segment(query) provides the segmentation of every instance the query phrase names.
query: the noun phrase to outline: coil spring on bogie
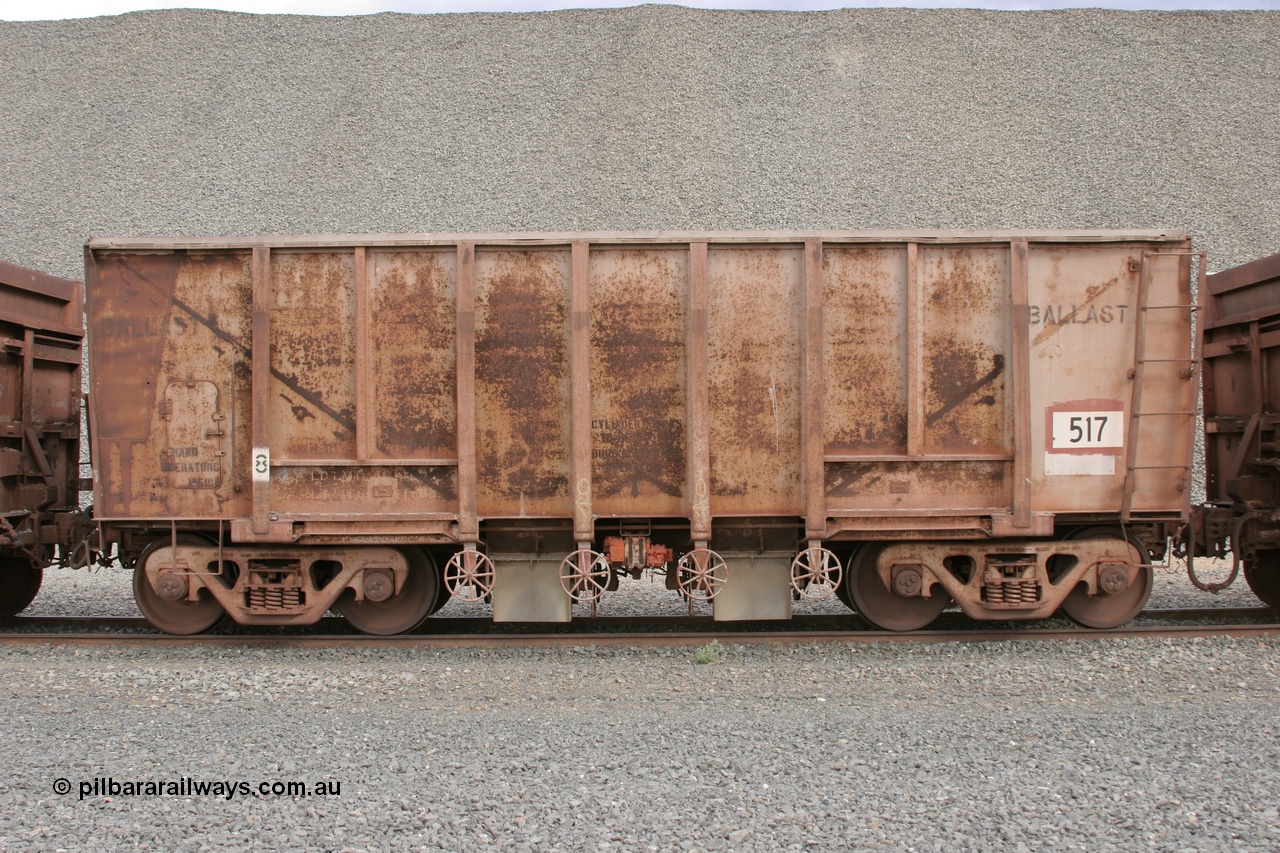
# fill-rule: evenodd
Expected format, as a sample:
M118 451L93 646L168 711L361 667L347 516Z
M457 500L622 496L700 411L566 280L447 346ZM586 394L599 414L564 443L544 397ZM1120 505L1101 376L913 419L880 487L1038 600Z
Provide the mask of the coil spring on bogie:
M266 611L275 611L299 608L304 604L304 590L295 588L269 587L251 587L247 593L248 606L251 610Z
M1007 579L996 581L988 581L985 586L987 604L1001 604L1010 605L1033 604L1040 600L1040 592L1039 585L1033 577L1024 579Z

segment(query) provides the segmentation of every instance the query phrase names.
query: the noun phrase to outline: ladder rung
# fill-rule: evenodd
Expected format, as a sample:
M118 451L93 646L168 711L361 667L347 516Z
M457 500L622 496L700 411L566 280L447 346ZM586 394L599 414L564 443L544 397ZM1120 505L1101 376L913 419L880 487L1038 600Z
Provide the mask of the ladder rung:
M1188 470L1190 466L1182 465L1143 465L1139 466L1135 465L1127 470L1133 471L1140 470L1171 470L1175 469L1184 470Z
M1156 363L1194 364L1194 359L1138 359L1137 364Z
M1141 412L1134 416L1135 420L1137 418L1152 416L1182 416L1196 414L1195 412L1189 411L1168 411L1164 412Z
M1170 305L1150 305L1142 306L1141 310L1145 311L1152 310L1188 309L1198 310L1199 306L1192 304L1174 304Z

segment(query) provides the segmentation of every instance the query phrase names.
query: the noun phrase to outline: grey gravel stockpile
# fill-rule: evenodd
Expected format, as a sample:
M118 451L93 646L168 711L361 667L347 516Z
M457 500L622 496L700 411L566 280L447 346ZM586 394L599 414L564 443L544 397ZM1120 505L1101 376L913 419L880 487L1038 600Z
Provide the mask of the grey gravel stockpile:
M1177 228L1191 231L1218 269L1280 250L1280 13L1132 13L1090 10L1033 13L885 10L784 13L705 11L647 5L633 9L544 13L318 18L175 11L47 23L0 23L0 258L70 277L82 276L81 244L87 236L620 229L956 228Z
M858 10L795 14L648 8L532 14L303 18L178 11L64 22L0 24L0 259L79 279L86 236L651 229L968 228L1175 228L1189 231L1219 269L1280 250L1280 14ZM1276 640L728 648L717 663L699 666L693 650L430 651L2 648L0 711L9 731L0 786L0 848L7 850L401 849L508 850L1270 850L1280 846ZM341 795L328 797L78 794L96 778L121 783L340 781ZM53 572L32 613L132 612L126 575ZM1160 578L1160 606L1190 606L1186 583ZM1219 601L1255 603L1241 585Z

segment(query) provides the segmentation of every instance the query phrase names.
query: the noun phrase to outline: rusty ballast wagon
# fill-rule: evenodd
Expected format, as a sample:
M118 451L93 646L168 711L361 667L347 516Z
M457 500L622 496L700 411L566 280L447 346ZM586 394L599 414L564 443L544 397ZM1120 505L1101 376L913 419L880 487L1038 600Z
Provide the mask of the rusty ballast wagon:
M1139 611L1151 587L1150 557L1187 515L1197 374L1191 340L1191 244L1181 232L878 232L441 235L235 239L93 239L86 248L95 510L104 540L131 566L142 612L168 631L198 631L227 613L241 623L308 624L332 607L369 632L410 630L452 594L489 598L497 621L569 621L574 600L593 601L626 576L653 570L723 620L788 618L794 596L836 593L873 623L898 630L924 626L953 600L973 618L1040 618L1061 608L1088 625L1119 624Z
M83 284L0 261L0 617L9 617L27 607L40 589L44 567L55 562L83 565L89 560L88 544L82 546L84 527L79 523L81 387L83 327Z

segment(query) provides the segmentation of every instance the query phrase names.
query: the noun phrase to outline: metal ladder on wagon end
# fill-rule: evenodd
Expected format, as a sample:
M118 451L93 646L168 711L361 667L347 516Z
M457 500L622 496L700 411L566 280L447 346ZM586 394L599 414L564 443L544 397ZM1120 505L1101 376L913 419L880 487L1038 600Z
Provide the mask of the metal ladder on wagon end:
M1121 521L1126 524L1131 520L1133 499L1136 489L1137 472L1147 470L1181 470L1180 491L1189 490L1193 463L1193 444L1188 442L1186 457L1181 464L1138 464L1138 443L1141 419L1157 417L1196 417L1196 389L1199 385L1198 335L1193 335L1188 358L1148 358L1146 337L1148 312L1160 310L1189 310L1194 317L1200 310L1205 288L1206 252L1144 252L1139 282L1136 318L1134 364L1128 373L1132 382L1125 454L1126 466L1121 509ZM1193 302L1165 305L1149 305L1152 257L1192 257L1198 260L1195 295ZM1172 411L1142 411L1146 366L1150 363L1177 364L1184 365L1179 377L1190 382L1192 391L1188 396L1188 409Z

